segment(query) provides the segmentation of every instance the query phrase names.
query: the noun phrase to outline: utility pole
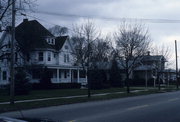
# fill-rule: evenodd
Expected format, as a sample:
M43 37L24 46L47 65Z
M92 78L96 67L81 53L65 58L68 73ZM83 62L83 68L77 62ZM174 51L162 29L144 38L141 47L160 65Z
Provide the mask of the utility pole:
M91 86L89 78L89 67L90 63L89 65L90 61L90 43L89 34L88 37L88 55L87 59L88 57L87 62L87 69L86 73L87 77L88 91L88 98L92 97L91 96L91 89L90 91L91 87Z
M14 82L14 49L15 35L15 16L16 12L15 7L15 1L17 0L11 0L12 4L12 20L11 35L11 55L10 70L10 104L12 104L13 106L14 102L14 88L15 90L14 85L15 87Z
M179 89L178 76L178 63L177 50L177 41L175 39L175 48L176 60L176 83L177 89Z

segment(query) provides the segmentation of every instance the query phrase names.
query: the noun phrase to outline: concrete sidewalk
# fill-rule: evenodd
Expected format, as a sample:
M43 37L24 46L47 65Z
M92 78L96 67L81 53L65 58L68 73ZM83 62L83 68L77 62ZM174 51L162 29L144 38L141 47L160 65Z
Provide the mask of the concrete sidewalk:
M37 99L25 100L20 100L14 102L16 103L22 103L35 102L42 101L51 100L64 99L79 98L87 97L87 95L78 95L76 96L72 96L60 97L46 98ZM93 94L90 96L103 96L113 94L122 94L127 92L113 92L111 93L107 93ZM133 93L145 91L148 91L146 90L132 90L134 91L130 91ZM10 104L10 102L0 102L0 105L5 105Z

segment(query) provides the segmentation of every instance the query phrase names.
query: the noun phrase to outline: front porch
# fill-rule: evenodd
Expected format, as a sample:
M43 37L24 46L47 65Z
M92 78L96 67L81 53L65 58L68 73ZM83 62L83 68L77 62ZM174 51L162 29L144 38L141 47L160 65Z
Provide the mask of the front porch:
M55 67L50 66L52 67L47 67L52 74L52 78L51 79L52 83L81 83L82 85L86 85L87 83L87 76L86 76L84 71L83 73L83 69L78 67L73 66L69 67L71 66L53 66Z

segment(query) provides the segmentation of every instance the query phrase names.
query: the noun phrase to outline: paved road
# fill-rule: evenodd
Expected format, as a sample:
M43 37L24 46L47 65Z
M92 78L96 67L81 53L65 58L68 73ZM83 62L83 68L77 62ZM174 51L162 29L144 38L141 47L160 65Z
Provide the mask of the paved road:
M40 118L46 118L54 120L60 122L180 122L180 93L179 91L177 92L165 93L142 96L125 98L104 101L92 102L75 104L52 107L37 109L22 111L25 117ZM0 115L14 117L20 117L20 113L18 112L10 112L12 113L8 113L0 114Z

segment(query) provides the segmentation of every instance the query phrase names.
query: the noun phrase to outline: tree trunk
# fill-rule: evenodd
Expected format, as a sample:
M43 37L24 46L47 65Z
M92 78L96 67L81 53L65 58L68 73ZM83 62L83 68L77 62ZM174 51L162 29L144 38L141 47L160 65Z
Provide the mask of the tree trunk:
M129 72L128 65L128 61L126 59L126 83L127 89L127 93L131 93L130 92L129 79Z
M160 76L159 72L157 77L158 83L158 89L160 92L161 89L160 82L160 78L159 74Z
M90 91L91 85L89 81L89 69L86 70L87 83L88 91L87 90L88 94L88 98L92 97L91 96L91 92Z

